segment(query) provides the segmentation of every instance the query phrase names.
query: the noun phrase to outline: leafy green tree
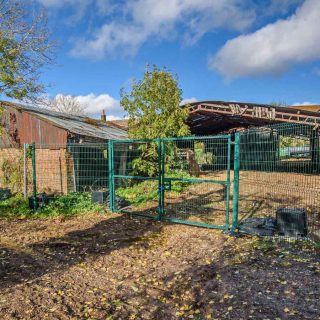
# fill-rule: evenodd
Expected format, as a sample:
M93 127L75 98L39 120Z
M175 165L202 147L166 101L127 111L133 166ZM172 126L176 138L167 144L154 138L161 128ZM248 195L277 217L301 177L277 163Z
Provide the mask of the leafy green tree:
M182 91L179 87L177 77L165 69L160 69L153 65L151 70L147 67L143 79L138 81L134 80L132 86L130 93L121 90L121 105L129 116L129 137L135 139L149 139L169 137L178 137L190 134L190 130L186 122L188 115L188 109L179 107L182 99ZM158 173L158 167L157 163L158 159L157 148L157 144L153 142L139 145L140 156L132 161L133 171L135 174L152 176Z
M129 116L129 134L130 138L137 138L141 139L150 138L187 136L190 132L186 120L188 116L188 110L180 108L180 103L182 99L182 91L179 87L177 79L172 73L165 69L160 69L154 66L151 70L147 67L142 80L136 81L134 79L130 93L121 90L121 105Z
M20 0L0 0L0 96L4 95L11 98L33 100L40 94L44 92L44 85L40 83L39 78L43 67L53 61L53 51L54 45L49 39L46 18L43 12L37 14L33 14L30 4Z

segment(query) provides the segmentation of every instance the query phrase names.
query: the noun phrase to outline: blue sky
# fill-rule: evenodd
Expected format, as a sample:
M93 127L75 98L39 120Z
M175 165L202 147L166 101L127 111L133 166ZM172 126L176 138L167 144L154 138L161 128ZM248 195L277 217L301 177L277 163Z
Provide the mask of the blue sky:
M119 92L121 87L129 87L132 78L141 78L146 64L155 64L160 67L166 66L170 70L178 75L184 99L203 100L226 100L262 103L280 102L288 104L303 103L320 103L320 0L142 0L34 0L35 6L43 6L47 13L52 36L59 44L56 64L45 70L41 80L52 85L47 89L51 97L60 94L77 96L80 102L88 106L88 112L96 117L104 107L109 118L118 118L124 115L119 105Z

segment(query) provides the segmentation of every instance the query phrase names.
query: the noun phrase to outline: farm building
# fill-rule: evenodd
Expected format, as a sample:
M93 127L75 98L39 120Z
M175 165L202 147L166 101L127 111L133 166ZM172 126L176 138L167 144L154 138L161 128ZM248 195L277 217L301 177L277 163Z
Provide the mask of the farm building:
M245 129L264 126L273 124L288 123L295 123L313 125L318 125L320 116L320 105L306 105L285 107L261 104L235 102L217 101L200 101L182 105L181 108L190 108L190 113L187 122L193 135L200 135L198 136L217 134L229 132L243 131ZM107 121L108 124L124 130L128 130L128 119Z
M192 133L196 135L208 135L225 133L244 132L250 129L256 128L255 135L259 142L252 148L248 139L252 139L252 134L243 135L242 141L243 145L242 157L247 160L246 167L254 167L255 160L261 159L278 170L283 171L288 170L288 165L292 170L315 171L319 171L318 164L320 158L319 147L320 105L286 107L267 105L247 103L216 101L201 101L189 104L190 112L188 123ZM268 130L264 127L277 125L282 130ZM306 161L302 162L303 157ZM257 128L261 128L259 132ZM287 161L283 161L285 157ZM250 149L245 150L246 147Z
M214 135L224 133L244 132L249 129L257 128L264 128L270 125L293 124L280 134L273 131L267 133L265 129L261 129L261 133L255 132L263 142L255 146L254 150L247 150L243 153L243 157L251 158L256 160L260 157L265 157L267 149L271 150L270 151L266 160L273 162L273 167L278 167L278 170L285 170L288 165L288 161L278 161L280 157L286 157L290 160L290 155L294 157L310 157L310 161L301 165L302 161L290 161L291 170L294 164L298 167L304 167L300 170L310 170L315 167L319 157L319 142L320 106L316 105L309 105L286 107L258 104L234 102L216 101L198 101L181 107L188 107L190 111L187 122L193 135L200 136ZM125 130L129 129L127 120L116 120L109 123ZM310 129L303 133L294 132L294 125L300 125ZM289 138L291 143L287 144ZM246 139L244 135L242 140Z
M65 114L14 103L0 102L0 106L2 110L1 117L1 125L3 131L0 137L1 183L2 187L13 185L13 189L21 190L23 186L27 189L31 181L31 160L27 150L23 150L26 144L35 143L36 153L37 183L38 192L58 193L62 194L72 191L82 191L89 187L100 186L106 186L108 176L107 143L108 139L123 139L127 137L126 131L102 121L89 118ZM9 172L13 167L20 167L20 172L14 182L11 177L16 175ZM23 176L21 169L24 165L24 181L18 178Z
M307 125L319 125L320 121L320 106L303 106L285 107L260 104L234 102L216 101L200 101L189 104L190 112L188 123L193 134L198 135L218 134L224 132L244 131L242 130L253 127L260 127L273 124L288 123L295 123Z

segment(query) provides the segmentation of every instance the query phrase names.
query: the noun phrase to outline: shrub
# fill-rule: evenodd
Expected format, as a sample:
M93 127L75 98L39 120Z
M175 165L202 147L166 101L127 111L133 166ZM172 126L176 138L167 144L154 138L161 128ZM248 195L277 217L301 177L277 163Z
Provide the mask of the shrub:
M3 159L1 166L2 174L2 182L4 186L9 188L13 191L18 191L22 190L23 182L23 162L22 164L23 159L20 157L16 158L12 158L12 159L7 158Z
M91 198L91 193L79 193L75 192L67 195L59 196L55 198L47 205L43 207L36 211L36 214L42 216L69 216L86 213L103 213L104 211L103 206L99 204L92 203Z
M41 207L36 211L29 209L28 203L28 199L25 199L22 194L17 194L3 201L0 201L0 217L51 217L66 216L64 217L72 216L89 213L103 213L104 209L103 205L97 204L91 202L91 193L71 193L67 195L58 196L51 200L51 201L48 205Z
M22 194L19 193L6 199L2 201L0 201L0 217L16 217L27 216L31 214L33 212L29 209L28 204L28 200L24 198Z

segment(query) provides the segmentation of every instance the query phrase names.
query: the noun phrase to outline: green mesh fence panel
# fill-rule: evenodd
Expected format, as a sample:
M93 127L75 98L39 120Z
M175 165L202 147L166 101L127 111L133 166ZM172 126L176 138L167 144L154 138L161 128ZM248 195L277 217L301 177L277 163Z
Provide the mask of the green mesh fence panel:
M204 226L222 228L228 229L229 223L229 206L230 184L230 156L231 140L230 136L218 136L214 137L201 137L174 139L163 139L163 166L164 170L163 177L163 181L165 189L163 202L164 208L164 218L172 221Z
M249 228L253 233L260 228L258 224L266 218L270 218L269 222L275 221L279 224L273 234L274 236L299 238L308 237L316 241L320 241L320 162L319 129L308 126L292 124L282 124L249 130L241 134L240 141L239 222L240 229ZM292 230L284 233L281 229L281 214L285 219L302 221L304 217L297 217L298 214L306 217L305 232ZM292 229L296 228L293 220Z
M65 145L50 145L42 146L36 145L35 150L36 176L37 192L42 193L44 192L49 195L67 194L71 192L83 192L104 191L108 191L108 144L107 143L73 143Z
M111 145L112 179L110 186L112 197L113 211L131 213L170 221L209 227L227 229L229 224L230 165L230 156L231 140L230 136L222 136L218 137L191 137L172 139L113 141Z
M73 159L74 165L73 172L74 170L74 189L79 192L84 191L97 191L104 190L108 189L108 175L109 177L108 168L108 147L107 143L103 144L92 144L69 144L67 149L68 155Z
M113 211L118 212L132 213L143 216L158 218L159 211L160 151L160 142L157 140L130 140L128 141L113 141L111 150L112 156L112 180L111 184L113 203Z

